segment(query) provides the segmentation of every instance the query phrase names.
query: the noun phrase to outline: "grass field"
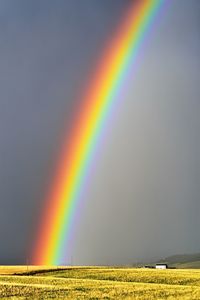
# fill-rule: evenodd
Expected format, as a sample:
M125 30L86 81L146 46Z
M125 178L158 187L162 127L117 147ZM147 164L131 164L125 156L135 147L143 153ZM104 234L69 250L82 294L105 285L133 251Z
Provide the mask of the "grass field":
M146 299L150 299L184 299L182 300L200 299L200 270L180 270L176 269L172 270L139 269L123 268L93 267L76 267L53 269L46 267L30 267L20 266L2 267L0 269L0 299L91 299Z

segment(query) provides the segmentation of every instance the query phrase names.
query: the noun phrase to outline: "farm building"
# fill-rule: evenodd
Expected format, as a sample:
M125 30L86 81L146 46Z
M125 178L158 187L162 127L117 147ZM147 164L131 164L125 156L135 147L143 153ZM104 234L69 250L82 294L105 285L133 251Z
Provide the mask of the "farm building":
M168 267L168 265L167 264L159 263L157 264L156 264L155 268L158 269L167 269Z

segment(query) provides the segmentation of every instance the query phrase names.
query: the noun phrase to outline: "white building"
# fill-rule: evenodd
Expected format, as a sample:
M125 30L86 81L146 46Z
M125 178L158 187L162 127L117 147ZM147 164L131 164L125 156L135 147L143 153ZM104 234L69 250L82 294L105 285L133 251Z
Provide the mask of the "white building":
M167 269L168 267L168 265L166 264L158 263L160 264L156 264L155 268L158 269Z

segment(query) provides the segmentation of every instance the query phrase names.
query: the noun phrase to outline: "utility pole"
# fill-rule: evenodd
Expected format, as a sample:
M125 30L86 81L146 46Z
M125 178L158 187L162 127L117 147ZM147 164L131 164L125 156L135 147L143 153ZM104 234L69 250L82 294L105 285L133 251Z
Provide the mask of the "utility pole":
M28 273L28 257L26 260L27 271Z
M71 266L73 266L73 256L71 254Z

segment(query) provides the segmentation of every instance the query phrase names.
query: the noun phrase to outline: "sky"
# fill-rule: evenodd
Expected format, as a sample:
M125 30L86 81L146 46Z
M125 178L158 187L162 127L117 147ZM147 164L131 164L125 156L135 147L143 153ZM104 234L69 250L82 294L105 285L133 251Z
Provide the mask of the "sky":
M98 150L98 159L94 162L90 181L82 196L81 209L73 229L73 248L67 263L83 265L94 264L128 264L143 260L148 261L179 253L200 252L199 228L200 224L200 137L200 99L200 2L196 0L168 1L155 23L140 55L137 73L131 74L127 80L124 93L113 113L106 133ZM73 126L73 117L81 102L84 91L93 73L97 62L110 39L119 27L121 19L131 0L41 0L0 0L0 179L0 241L0 264L23 264L30 260L30 253L35 241L36 228L40 219L46 194L51 184L63 139L67 138Z

